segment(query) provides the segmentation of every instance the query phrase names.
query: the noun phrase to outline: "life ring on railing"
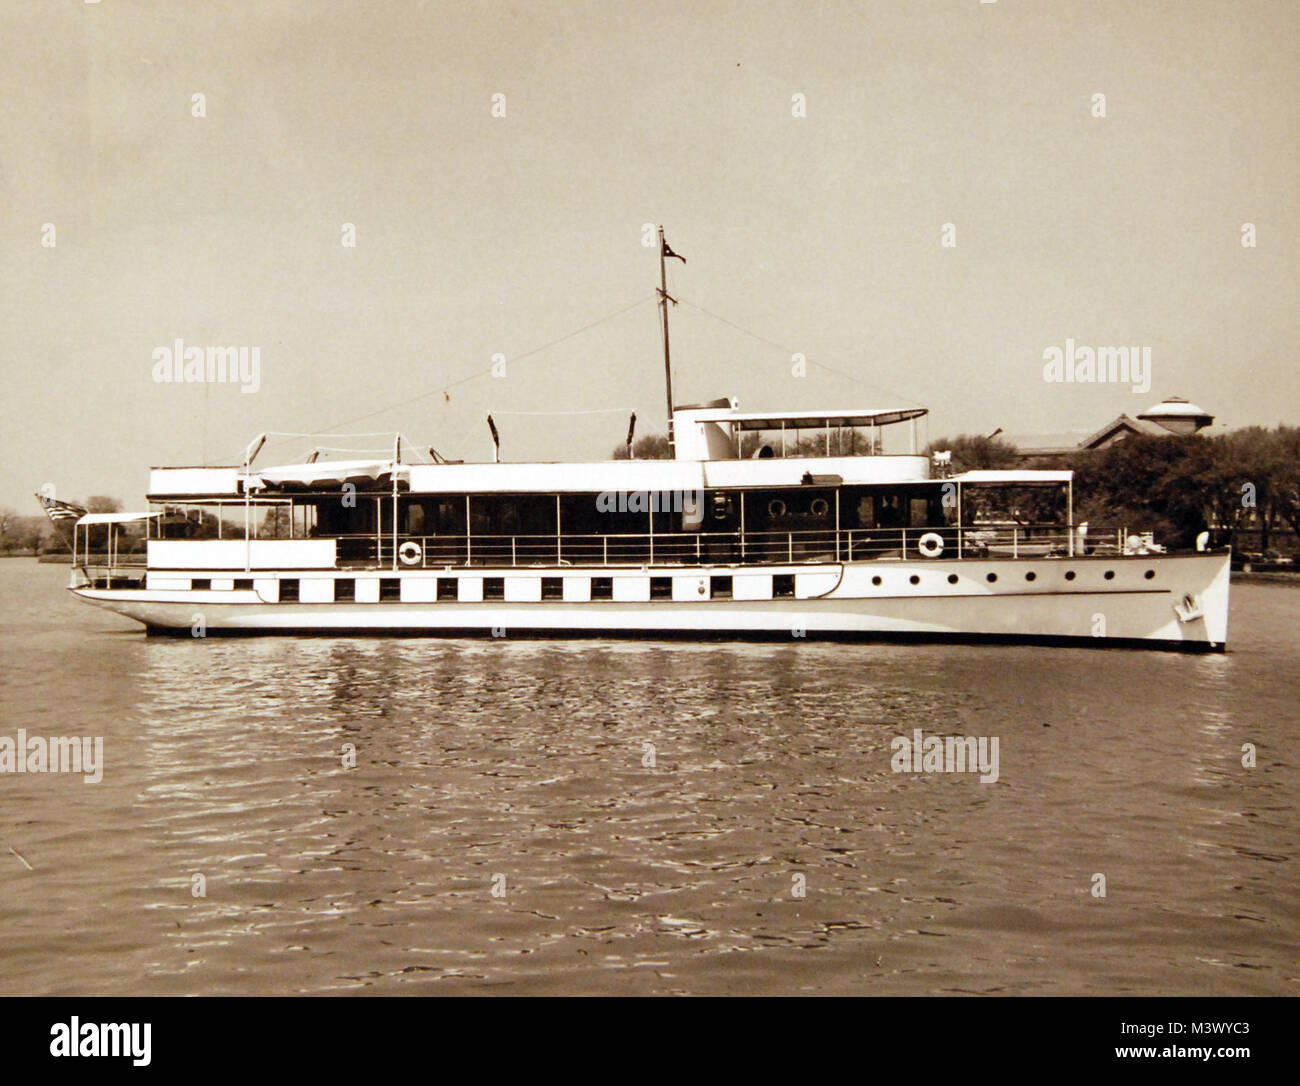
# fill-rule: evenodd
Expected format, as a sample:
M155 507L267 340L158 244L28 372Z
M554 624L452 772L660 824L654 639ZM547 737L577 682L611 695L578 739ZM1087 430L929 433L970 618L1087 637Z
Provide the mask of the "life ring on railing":
M780 498L773 499L769 502L768 511L770 517L777 519L784 517L787 511L786 504Z
M422 559L422 550L421 545L413 541L406 541L398 548L398 555L399 559L403 565L412 566L419 564Z
M921 536L917 544L918 551L924 558L937 558L942 554L944 547L944 541L938 533L928 532Z

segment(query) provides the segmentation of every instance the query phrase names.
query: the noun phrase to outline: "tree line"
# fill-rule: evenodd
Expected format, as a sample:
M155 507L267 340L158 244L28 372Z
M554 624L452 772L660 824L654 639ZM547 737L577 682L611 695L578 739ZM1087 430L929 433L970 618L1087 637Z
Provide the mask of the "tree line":
M1300 427L1281 425L1275 428L1252 426L1217 435L1131 435L1099 450L1078 450L1062 456L1025 459L1014 445L997 438L967 435L930 442L926 454L950 449L954 471L1014 468L1071 468L1075 473L1073 488L1076 522L1154 531L1157 537L1179 547L1192 547L1200 533L1208 531L1216 544L1234 543L1241 532L1259 533L1259 550L1269 552L1280 529L1300 534Z

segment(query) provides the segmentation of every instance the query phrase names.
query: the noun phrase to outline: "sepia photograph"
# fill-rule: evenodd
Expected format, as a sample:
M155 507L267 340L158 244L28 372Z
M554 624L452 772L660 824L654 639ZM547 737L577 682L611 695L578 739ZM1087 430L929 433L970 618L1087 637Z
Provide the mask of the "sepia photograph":
M0 986L38 1063L182 1069L231 1022L272 1031L281 1012L328 1032L424 1021L410 996L443 996L467 1029L483 997L530 997L514 1016L572 997L737 997L805 1019L779 997L834 997L890 1033L922 1014L998 1034L1045 1023L1086 1070L1166 1062L1259 1067L1300 984L1296 743L1300 672L1300 4L1286 0L4 0L0 76L0 444ZM649 999L648 1021L685 1028L672 1000Z

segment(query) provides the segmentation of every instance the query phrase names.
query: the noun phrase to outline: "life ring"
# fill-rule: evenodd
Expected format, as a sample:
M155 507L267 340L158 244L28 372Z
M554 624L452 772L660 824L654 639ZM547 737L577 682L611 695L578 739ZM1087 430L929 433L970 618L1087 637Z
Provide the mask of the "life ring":
M820 518L826 516L829 512L829 504L824 498L815 498L810 505L810 511L813 516Z
M787 510L786 504L780 499L773 499L769 502L768 511L769 515L774 519L778 519L784 516Z
M917 546L919 553L925 558L937 558L942 554L944 547L944 541L938 533L928 532L920 537Z
M406 541L398 548L398 555L399 559L403 565L412 566L419 564L422 559L422 550L421 545L413 541Z

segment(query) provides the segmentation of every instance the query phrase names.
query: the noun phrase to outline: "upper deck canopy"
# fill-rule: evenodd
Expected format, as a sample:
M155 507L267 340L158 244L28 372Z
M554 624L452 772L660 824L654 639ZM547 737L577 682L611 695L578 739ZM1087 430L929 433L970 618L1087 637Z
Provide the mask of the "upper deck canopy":
M161 516L160 512L117 512L115 513L89 513L81 517L75 522L76 526L83 526L103 524L117 524L138 522Z
M727 422L742 431L863 427L887 425L925 416L929 411L924 408L873 409L812 411L807 410L753 413L732 411L728 408L693 410L691 416L699 422Z

